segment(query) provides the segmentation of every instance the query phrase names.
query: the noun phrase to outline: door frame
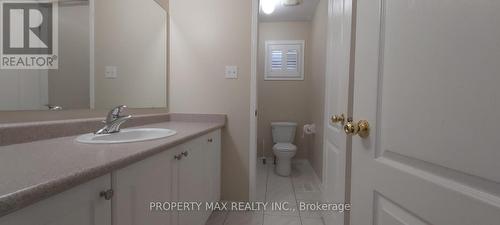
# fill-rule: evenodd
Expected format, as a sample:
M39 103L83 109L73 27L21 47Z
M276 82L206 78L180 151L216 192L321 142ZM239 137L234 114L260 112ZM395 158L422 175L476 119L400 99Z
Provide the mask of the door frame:
M89 73L90 71L89 78L89 108L91 109L95 109L95 0L89 0L89 27L90 35L89 39L90 47L90 53L89 51L90 58Z
M356 54L357 16L357 0L352 0L351 5L351 38L349 66L349 87L347 113L349 117L353 117L354 113L354 90ZM345 204L351 204L351 196L352 162L352 136L348 137L346 148L345 189ZM350 211L346 211L344 217L344 225L351 225L351 216Z
M255 201L256 199L257 185L256 187L257 159L257 105L258 101L257 96L257 79L258 41L258 28L259 6L259 0L252 0L252 4L251 31L251 67L250 90L250 120L249 153L249 201Z
M343 25L350 25L350 37L349 54L346 56L349 63L348 68L348 81L349 85L348 89L346 118L352 117L353 113L354 97L354 85L356 38L356 34L357 0L344 0L344 2L351 1L350 13L351 19L350 24L343 20L342 21ZM332 74L328 72L330 71L328 62L332 59L332 54L328 53L335 50L334 46L331 44L334 40L334 36L332 34L335 32L331 26L332 21L336 20L335 16L334 1L332 0L328 0L327 36L327 63L325 72L325 94L329 93L326 90L329 88L328 83ZM344 198L345 204L351 204L351 178L352 156L352 137L347 136L345 151L345 173L344 190L345 194ZM322 178L322 185L321 183L322 194L326 190L325 186L325 182L327 174L327 147L328 133L325 126L325 131L323 135L323 150L322 154L323 160L322 171L323 169ZM324 108L324 120L323 122L325 125L329 123L331 115L327 106L328 97L325 96ZM350 225L350 211L344 211L344 225Z

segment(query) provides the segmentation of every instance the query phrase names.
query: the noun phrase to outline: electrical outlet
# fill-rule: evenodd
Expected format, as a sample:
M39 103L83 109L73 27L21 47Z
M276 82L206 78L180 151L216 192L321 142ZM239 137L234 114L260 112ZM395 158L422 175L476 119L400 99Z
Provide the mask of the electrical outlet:
M236 66L226 66L225 71L225 78L228 79L237 79L238 77L238 67Z

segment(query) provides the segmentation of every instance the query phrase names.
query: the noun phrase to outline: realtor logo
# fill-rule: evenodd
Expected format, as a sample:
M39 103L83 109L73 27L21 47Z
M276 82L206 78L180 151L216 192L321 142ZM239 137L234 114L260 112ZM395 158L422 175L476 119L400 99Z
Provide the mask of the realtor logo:
M1 59L0 66L1 69L57 69L58 65L57 49L58 39L58 7L57 2L45 2L33 0L31 1L0 1L1 24L1 42L0 55Z

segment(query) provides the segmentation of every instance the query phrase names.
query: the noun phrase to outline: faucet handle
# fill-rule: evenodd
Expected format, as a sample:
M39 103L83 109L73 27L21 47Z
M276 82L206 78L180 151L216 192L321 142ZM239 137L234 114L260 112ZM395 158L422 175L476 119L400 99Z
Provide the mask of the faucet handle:
M122 111L126 108L128 107L125 105L120 105L116 107L111 110L110 112L113 116L118 117L119 117Z
M120 105L116 107L115 107L109 111L109 112L106 118L105 123L108 123L114 120L115 119L119 118L121 113L123 110L124 109L128 107L125 105Z

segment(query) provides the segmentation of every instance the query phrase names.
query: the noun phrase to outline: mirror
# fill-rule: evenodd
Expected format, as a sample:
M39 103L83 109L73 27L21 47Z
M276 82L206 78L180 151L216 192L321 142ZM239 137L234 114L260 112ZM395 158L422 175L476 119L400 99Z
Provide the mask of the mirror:
M141 1L133 0L63 0L52 2L32 0L27 3L2 3L1 18L5 18L0 24L2 30L0 80L0 111L78 109L108 109L118 105L126 105L132 108L165 108L167 103L167 12L154 0ZM24 18L29 18L25 24Z

